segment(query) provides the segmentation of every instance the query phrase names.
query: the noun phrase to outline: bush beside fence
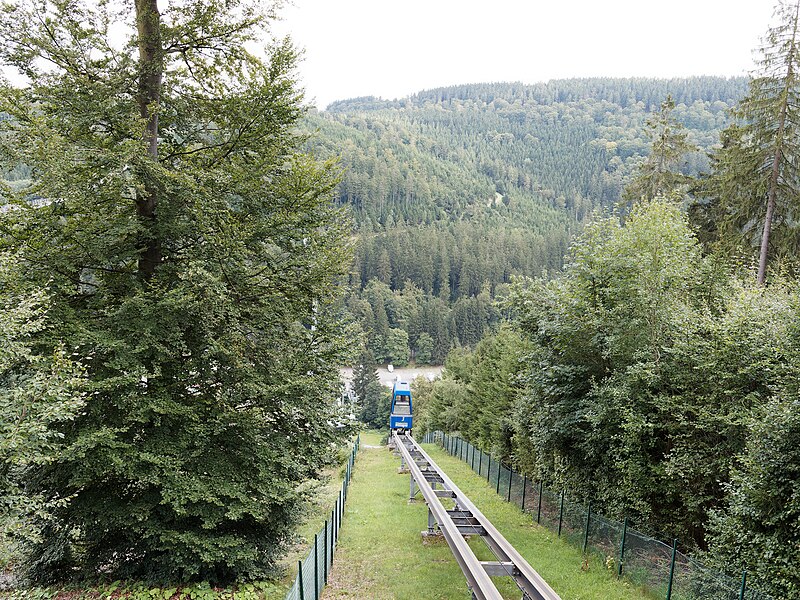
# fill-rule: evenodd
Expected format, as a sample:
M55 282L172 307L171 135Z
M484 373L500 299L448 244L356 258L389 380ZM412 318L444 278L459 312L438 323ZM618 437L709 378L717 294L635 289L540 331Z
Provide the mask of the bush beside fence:
M355 461L360 445L360 436L358 436L354 444L347 462L344 479L334 507L324 525L314 537L314 543L305 559L298 561L298 572L293 585L283 600L319 600L332 567L344 511L344 507Z
M627 519L621 522L603 517L591 503L579 504L567 498L564 491L555 492L544 487L543 483L530 480L526 475L515 472L465 440L436 431L427 433L422 440L426 443L437 443L450 454L464 461L505 499L533 516L536 522L552 531L586 553L596 553L617 576L624 576L634 584L644 586L654 593L669 600L773 600L771 596L757 590L747 581L745 572L740 581L718 572L677 550L677 539L670 545L632 529Z

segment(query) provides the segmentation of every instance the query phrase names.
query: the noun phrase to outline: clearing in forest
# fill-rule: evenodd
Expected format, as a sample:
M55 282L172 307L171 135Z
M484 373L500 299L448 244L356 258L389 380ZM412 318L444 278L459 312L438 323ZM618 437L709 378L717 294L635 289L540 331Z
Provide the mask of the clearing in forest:
M379 439L373 434L362 435L362 447L354 471L334 565L322 600L361 599L469 600L466 582L445 541L422 544L421 531L427 527L427 508L419 495L415 503L408 503L409 475L398 475L399 460L386 447L370 448ZM448 455L434 445L425 445L426 451L528 561L565 600L641 600L650 596L626 582L617 580L599 560L591 559L586 563L578 550L568 545L547 530L536 525L515 506L505 503L485 481L477 476L466 464ZM496 578L495 582L506 598L520 598L511 578ZM470 539L470 544L480 560L492 560L493 556L480 538Z

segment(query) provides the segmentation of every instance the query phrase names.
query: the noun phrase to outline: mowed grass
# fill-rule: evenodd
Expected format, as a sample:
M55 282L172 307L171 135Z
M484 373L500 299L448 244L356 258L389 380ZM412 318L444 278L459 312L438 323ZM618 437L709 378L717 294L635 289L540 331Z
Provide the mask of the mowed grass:
M299 560L305 559L313 545L314 535L320 532L334 507L341 489L345 473L345 463L327 469L323 482L318 484L309 498L309 502L306 507L305 518L298 528L294 540L289 549L280 562L280 566L284 569L284 575L279 581L275 582L277 591L274 593L276 600L283 598L294 583L298 570L297 564ZM362 443L365 435L370 439L380 439L380 434L374 433L361 433ZM378 444L378 440L370 443ZM349 449L346 454L349 455Z
M398 475L399 460L386 447L366 448L378 444L378 435L362 435L362 449L356 462L334 565L322 598L328 600L349 598L370 599L466 600L470 597L465 579L445 542L423 543L420 532L427 527L427 509L419 494L415 503L408 503L409 475ZM623 581L618 581L599 560L584 561L580 551L568 545L547 530L533 523L530 516L504 501L464 463L432 445L425 445L426 451L513 545L565 600L636 600L653 597ZM519 598L520 594L509 577L493 579L505 598ZM483 540L476 536L469 541L480 560L494 560Z

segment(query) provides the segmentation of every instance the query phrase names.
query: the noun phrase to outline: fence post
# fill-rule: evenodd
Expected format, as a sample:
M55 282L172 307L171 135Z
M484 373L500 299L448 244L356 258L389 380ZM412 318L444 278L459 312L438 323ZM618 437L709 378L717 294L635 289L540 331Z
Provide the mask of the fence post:
M479 456L479 461L478 474L480 475L482 468L482 462L483 452L481 449Z
M340 489L337 499L335 507L335 515L334 540L336 542L338 542L338 537L340 525L340 511L341 493Z
M323 565L324 581L327 585L328 577L328 521L326 518L324 526L324 556Z
M318 553L318 534L315 534L314 541L314 589L315 591L314 600L318 600L320 595L319 584L319 576Z
M523 488L521 500L521 509L524 513L525 508L526 490L527 485L528 481L527 480L527 476L525 475L523 479Z
M537 513L537 524L541 524L541 509L542 505L543 487L543 481L540 481L539 490L538 500Z
M671 600L672 589L677 549L677 537L673 541L673 545L671 559L670 568L667 591L666 600Z
M628 523L628 517L624 518L623 528L620 546L620 554L618 568L618 577L622 577L626 535Z
M304 588L303 581L303 567L302 560L298 560L298 565L299 589L299 596L300 600L305 600Z
M591 510L591 501L589 501L587 505L587 513L585 530L583 546L583 553L586 553L588 542L590 524Z
M557 536L560 537L562 529L563 517L564 505L564 501L565 493L563 489L560 495L560 510L559 515L558 532Z
M475 446L473 445L471 445L471 451L472 449L471 456L471 460L470 465L473 471L474 471L474 462L475 450Z
M513 467L514 466L510 467L509 481L507 497L507 502L509 502L510 504L511 498L511 491L514 472L513 474Z
M746 587L747 571L743 569L741 587L740 589L739 600L744 600Z
M498 468L497 469L497 475L496 492L499 496L500 480L500 476L502 465L501 461L497 461Z
M334 553L335 547L334 533L335 531L335 510L332 510L330 520L330 558L331 568L334 561L335 551Z
M491 462L491 454L489 454L488 457L487 477L487 482L490 482Z

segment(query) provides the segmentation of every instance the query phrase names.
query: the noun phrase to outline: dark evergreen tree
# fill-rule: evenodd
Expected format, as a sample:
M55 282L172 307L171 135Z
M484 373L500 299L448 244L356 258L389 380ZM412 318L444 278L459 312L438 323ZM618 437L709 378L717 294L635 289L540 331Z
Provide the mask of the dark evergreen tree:
M714 222L713 228L724 243L733 238L750 254L757 247L758 282L764 285L769 258L782 258L795 268L797 251L800 247L800 230L797 225L798 201L800 194L800 147L797 141L800 137L800 33L800 2L780 1L776 12L780 22L768 31L763 45L759 73L751 80L748 94L740 101L734 113L738 120L723 136L723 146L715 155L714 171L706 187L712 201L698 205L701 223Z
M379 382L379 378L376 361L371 351L365 347L360 353L353 367L353 390L357 400L362 407L365 406L367 395L367 388L371 382Z
M337 180L331 167L299 152L304 139L297 128L303 112L292 73L298 56L287 40L268 47L262 60L249 52L274 16L246 1L214 0L171 5L160 13L155 0L123 4L19 1L2 7L0 57L30 80L26 88L0 87L2 157L6 166L22 163L31 167L31 180L8 199L18 207L0 216L0 244L14 252L15 267L34 288L49 285L47 328L31 333L32 348L52 350L59 342L82 359L87 379L86 407L71 421L50 424L66 446L58 461L31 465L25 490L53 500L57 506L27 558L28 574L41 581L77 577L141 578L157 581L252 579L275 574L276 561L302 515L301 482L317 477L332 458L330 450L348 432L329 427L339 420L337 367L343 359L343 334L330 309L349 262L346 222L330 201ZM119 30L130 36L118 44ZM27 200L42 198L38 209Z
M388 428L391 405L390 391L377 381L370 381L366 387L364 400L359 417L362 422L369 427L380 429Z
M651 143L651 151L638 168L633 179L624 190L623 198L631 203L640 200L651 200L657 197L678 197L682 195L680 189L688 187L689 179L683 172L685 155L698 149L687 141L687 133L682 125L674 116L675 103L671 96L661 103L660 109L649 118L646 123Z

